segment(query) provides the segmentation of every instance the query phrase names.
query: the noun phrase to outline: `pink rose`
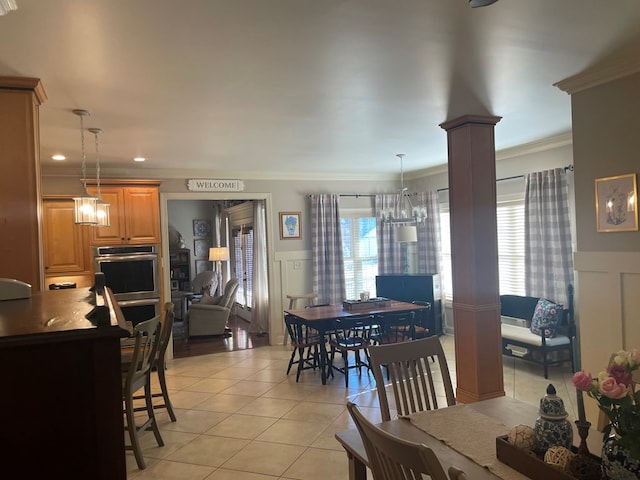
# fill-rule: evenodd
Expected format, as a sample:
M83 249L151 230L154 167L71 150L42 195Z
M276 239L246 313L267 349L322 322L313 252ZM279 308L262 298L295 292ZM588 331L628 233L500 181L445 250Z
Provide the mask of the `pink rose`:
M626 368L621 365L611 365L608 369L608 373L610 377L614 378L618 384L623 384L626 386L630 386L632 381L632 377L631 373L627 372Z
M614 399L620 399L628 395L629 391L629 387L623 384L619 384L613 377L607 377L600 381L599 388L603 395L609 398Z
M589 391L591 388L593 380L591 374L586 373L582 370L575 373L572 379L572 382L577 389L584 391Z

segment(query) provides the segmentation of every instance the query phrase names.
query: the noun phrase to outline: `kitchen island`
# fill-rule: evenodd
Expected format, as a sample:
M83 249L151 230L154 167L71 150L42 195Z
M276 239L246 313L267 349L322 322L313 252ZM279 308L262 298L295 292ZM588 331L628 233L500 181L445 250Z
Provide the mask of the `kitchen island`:
M2 368L2 392L0 396L0 410L3 420L0 426L0 448L4 470L19 473L19 478L126 479L121 376L120 339L129 335L126 324L109 291L97 295L84 288L38 292L28 299L0 301L0 364ZM86 316L97 304L104 314L98 327L97 317L89 321Z

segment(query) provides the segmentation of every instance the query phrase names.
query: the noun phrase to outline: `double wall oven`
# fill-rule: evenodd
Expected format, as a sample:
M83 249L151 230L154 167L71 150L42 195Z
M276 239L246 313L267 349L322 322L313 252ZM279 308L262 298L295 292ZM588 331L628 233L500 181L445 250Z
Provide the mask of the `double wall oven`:
M94 267L96 272L103 272L105 279L105 286L110 287L126 319L134 325L160 314L160 284L158 250L157 245L126 245L124 246L102 246L94 248Z

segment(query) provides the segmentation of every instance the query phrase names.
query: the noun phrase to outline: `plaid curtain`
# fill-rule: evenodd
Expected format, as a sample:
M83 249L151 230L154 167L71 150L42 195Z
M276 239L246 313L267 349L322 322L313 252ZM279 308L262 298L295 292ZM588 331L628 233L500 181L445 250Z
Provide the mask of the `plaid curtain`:
M567 286L573 282L573 270L571 237L568 200L568 190L565 170L561 168L526 174L525 207L525 283L526 295L545 298L567 305Z
M346 297L346 286L344 269L343 254L339 209L339 196L335 194L321 194L317 195L310 195L311 205L312 266L313 286L313 291L318 293L318 303L341 304Z
M440 216L438 196L437 191L429 191L427 192L417 192L415 202L416 206L426 210L427 218L421 222L417 223L417 274L442 273L442 267Z
M390 212L393 212L392 216L399 216L398 212L401 200L401 194L375 194L374 213L376 217L376 232L378 255L378 272L380 275L389 274L400 274L404 273L405 265L402 246L404 245L395 240L395 226L381 220Z
M265 200L253 200L253 214L254 218L253 233L252 305L251 316L251 321L248 332L262 334L268 331L269 307L269 301L266 242L260 240L266 237L266 225L265 204Z

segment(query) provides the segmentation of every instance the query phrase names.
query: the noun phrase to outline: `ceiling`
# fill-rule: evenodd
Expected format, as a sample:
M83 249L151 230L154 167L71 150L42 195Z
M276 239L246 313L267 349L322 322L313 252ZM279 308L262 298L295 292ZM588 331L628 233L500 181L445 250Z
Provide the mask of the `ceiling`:
M489 114L503 117L495 129L496 149L502 150L568 133L571 127L570 96L553 86L630 44L640 44L640 0L501 0L488 7L471 9L465 0L17 0L18 10L0 17L0 75L40 77L49 99L41 106L41 161L44 169L78 169L81 161L79 120L70 110L81 107L91 112L84 126L102 128L99 153L104 170L127 168L130 175L143 175L151 169L168 169L181 177L188 171L270 177L319 174L345 175L364 172L389 174L400 170L396 153L405 153L404 170L415 171L447 163L446 134L438 124L462 114ZM95 160L93 136L87 135L87 159ZM50 156L62 152L69 159L54 164ZM147 162L134 165L133 156L146 156Z

